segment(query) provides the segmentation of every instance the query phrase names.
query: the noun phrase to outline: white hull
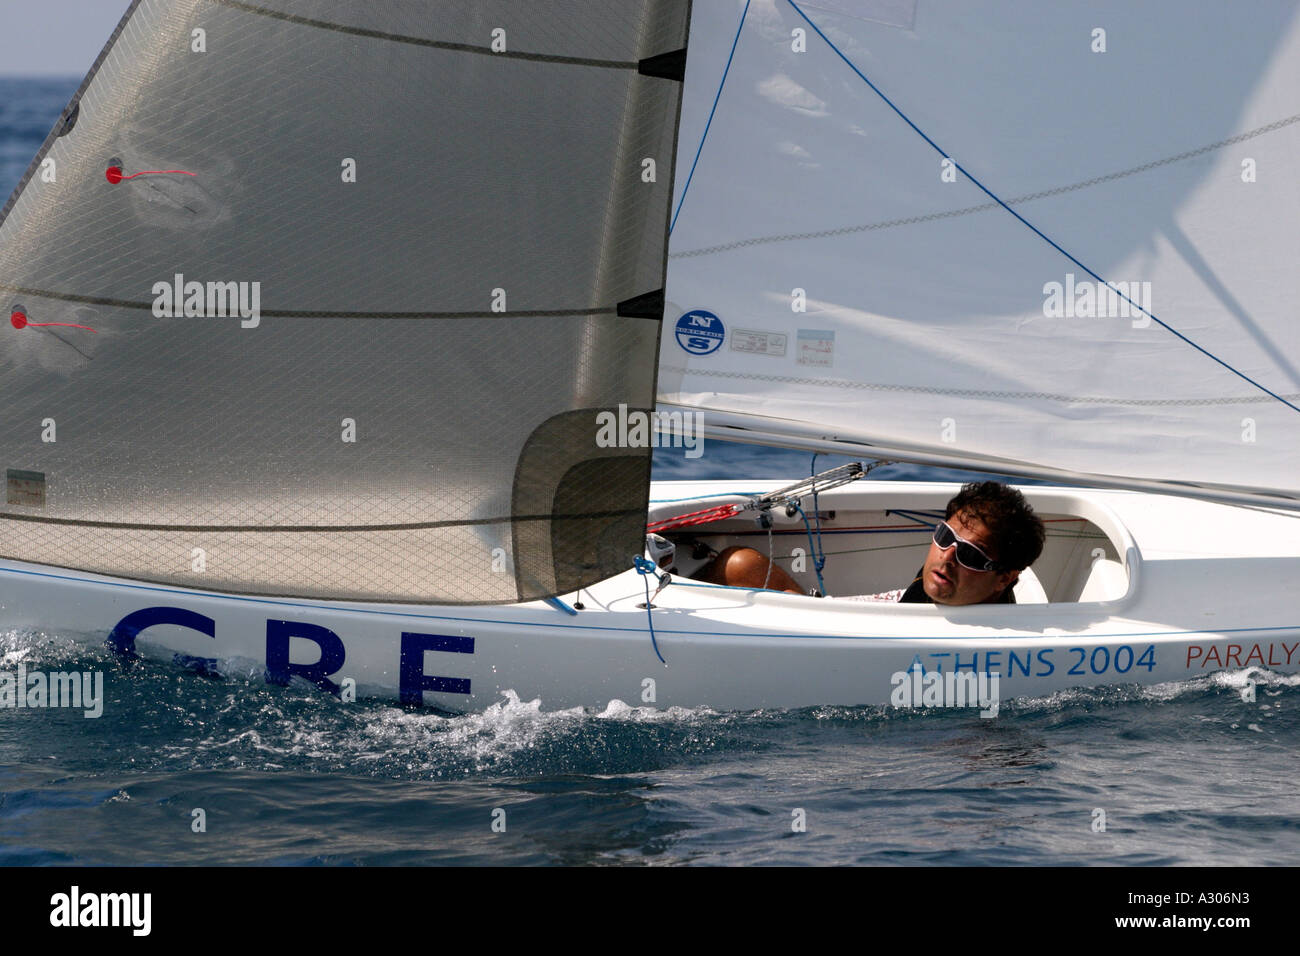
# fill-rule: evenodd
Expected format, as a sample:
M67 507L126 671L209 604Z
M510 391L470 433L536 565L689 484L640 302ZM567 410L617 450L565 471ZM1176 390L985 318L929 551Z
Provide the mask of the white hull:
M6 631L35 631L99 643L115 631L118 644L153 659L191 658L253 665L275 675L284 659L300 674L341 685L351 678L360 697L402 698L451 711L481 710L512 689L523 699L540 698L545 709L627 703L726 709L889 704L894 673L913 669L998 674L1000 699L1039 696L1068 687L1176 681L1247 666L1290 674L1300 670L1300 616L1294 582L1300 579L1300 522L1291 514L1137 493L1025 487L1026 496L1051 527L1071 526L1068 534L1053 536L1035 569L1050 603L945 608L926 605L869 604L703 585L679 577L656 598L653 619L661 664L647 631L644 579L632 570L584 591L576 615L541 602L510 606L452 607L355 604L234 596L139 583L0 560L0 626ZM906 584L925 553L929 537L920 521L883 512L942 509L955 485L865 481L821 496L820 509L837 515L823 522L827 589L833 594L885 590ZM652 519L700 508L688 499L776 487L780 482L660 482L652 486ZM808 543L801 521L778 516L773 552L781 559ZM768 539L749 519L731 519L717 540L744 540L763 551ZM795 576L813 584L811 567Z

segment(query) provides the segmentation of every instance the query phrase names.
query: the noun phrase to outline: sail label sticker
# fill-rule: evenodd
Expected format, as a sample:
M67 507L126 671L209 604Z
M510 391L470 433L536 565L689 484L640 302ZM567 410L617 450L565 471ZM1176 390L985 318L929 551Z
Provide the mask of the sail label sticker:
M820 330L800 329L797 333L797 363L804 366L829 367L833 365L834 342L835 334L833 330Z
M7 504L43 508L46 502L45 487L45 477L43 473L23 470L6 469Z
M780 357L786 355L788 334L738 328L733 330L730 348L734 351L755 354L761 354Z
M693 310L682 315L676 322L675 331L676 340L681 347L690 354L701 356L711 354L720 348L725 338L725 327L718 316L706 310Z

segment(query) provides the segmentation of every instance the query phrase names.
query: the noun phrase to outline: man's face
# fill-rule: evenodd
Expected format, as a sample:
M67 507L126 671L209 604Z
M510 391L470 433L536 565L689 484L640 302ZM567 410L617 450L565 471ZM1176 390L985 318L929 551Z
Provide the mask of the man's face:
M1019 572L974 571L958 563L956 556L956 543L943 551L932 541L922 572L923 588L928 597L937 604L960 605L983 603L998 598L1006 587L1018 578ZM959 511L946 521L957 535L973 544L994 560L999 559L999 553L986 526L978 519Z

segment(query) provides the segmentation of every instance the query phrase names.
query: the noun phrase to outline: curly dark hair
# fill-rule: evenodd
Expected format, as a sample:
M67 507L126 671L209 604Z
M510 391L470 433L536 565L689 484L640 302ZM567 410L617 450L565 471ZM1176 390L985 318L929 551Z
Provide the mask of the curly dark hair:
M998 571L1022 570L1038 559L1044 547L1045 533L1043 524L1019 491L1003 483L992 480L965 484L957 495L947 503L945 518L949 519L959 512L976 519L985 525L996 544Z

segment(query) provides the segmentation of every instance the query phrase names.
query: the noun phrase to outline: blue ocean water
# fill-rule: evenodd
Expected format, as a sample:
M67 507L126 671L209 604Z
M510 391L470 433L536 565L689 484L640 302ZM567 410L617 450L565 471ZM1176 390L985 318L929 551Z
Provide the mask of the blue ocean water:
M76 711L0 709L0 865L23 864L1053 864L1295 864L1300 861L1300 790L1295 783L1294 752L1300 729L1300 678L1262 675L1254 703L1242 700L1245 673L1228 673L1176 684L1067 692L1006 705L994 721L965 712L911 713L864 707L736 712L643 709L614 700L598 710L558 710L508 695L484 714L452 717L373 702L346 704L305 687L271 687L255 677L213 679L163 664L130 664L64 634L0 633L0 670L102 671L108 695L103 716L89 721ZM0 196L8 196L76 85L77 80L0 80ZM808 474L809 455L714 443L700 460L665 451L654 462L658 478L792 478ZM962 480L964 472L890 465L878 477ZM206 833L192 830L195 809L204 810ZM509 822L503 834L491 827L498 808Z

